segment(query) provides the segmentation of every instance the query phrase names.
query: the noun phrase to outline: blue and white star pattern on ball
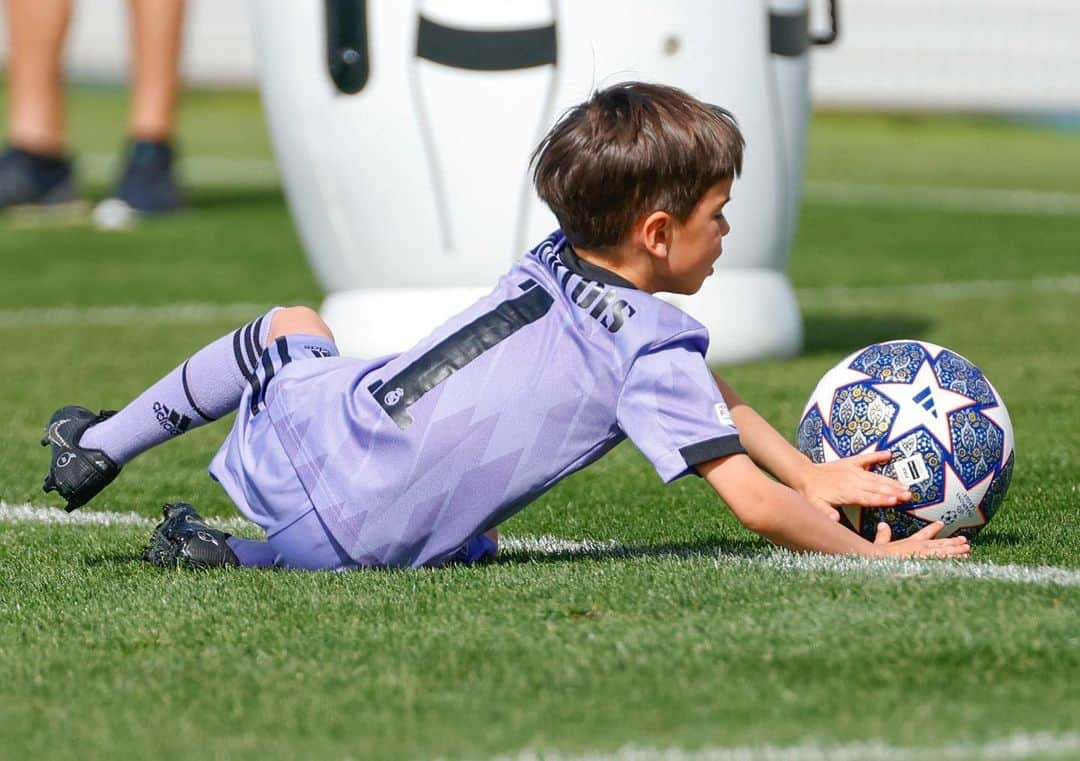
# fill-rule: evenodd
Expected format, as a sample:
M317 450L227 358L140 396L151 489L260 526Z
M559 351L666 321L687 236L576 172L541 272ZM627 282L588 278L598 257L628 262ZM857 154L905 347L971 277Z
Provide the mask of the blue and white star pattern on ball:
M815 462L829 462L865 451L889 450L893 459L878 470L903 482L913 494L911 502L889 509L842 508L844 521L863 536L872 539L879 521L889 522L895 537L906 537L928 523L939 520L946 524L941 537L959 533L972 537L996 514L1008 488L1014 461L1014 442L1011 420L1000 396L982 372L972 363L956 353L925 341L899 340L871 345L845 358L822 378L807 404L797 432L797 447Z

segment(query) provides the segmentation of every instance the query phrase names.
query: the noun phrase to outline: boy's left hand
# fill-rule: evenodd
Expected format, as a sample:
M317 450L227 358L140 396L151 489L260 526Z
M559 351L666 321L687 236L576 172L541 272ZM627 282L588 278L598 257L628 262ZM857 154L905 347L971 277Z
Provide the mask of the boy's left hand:
M888 462L892 455L887 451L875 451L856 455L832 462L816 464L810 463L801 485L797 490L813 505L835 521L839 521L838 508L844 506L871 507L891 507L911 499L911 494L905 486L894 479L868 471L871 466Z

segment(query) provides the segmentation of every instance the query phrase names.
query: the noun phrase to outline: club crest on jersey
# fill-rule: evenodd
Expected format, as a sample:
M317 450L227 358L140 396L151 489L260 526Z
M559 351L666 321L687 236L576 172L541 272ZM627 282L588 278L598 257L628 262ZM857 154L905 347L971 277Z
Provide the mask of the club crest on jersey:
M638 311L624 299L619 298L618 291L614 288L578 275L563 263L559 257L559 248L554 246L554 235L536 249L535 253L553 274L572 303L589 314L610 332L615 333Z

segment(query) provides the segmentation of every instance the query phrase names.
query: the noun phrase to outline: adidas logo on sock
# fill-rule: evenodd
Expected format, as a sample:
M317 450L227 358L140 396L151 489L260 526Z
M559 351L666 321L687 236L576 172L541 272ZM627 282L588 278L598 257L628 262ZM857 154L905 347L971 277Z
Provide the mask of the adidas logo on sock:
M185 432L191 424L191 420L188 416L178 413L175 409L171 409L159 402L155 402L153 408L157 419L162 428L166 430L170 435L179 435Z

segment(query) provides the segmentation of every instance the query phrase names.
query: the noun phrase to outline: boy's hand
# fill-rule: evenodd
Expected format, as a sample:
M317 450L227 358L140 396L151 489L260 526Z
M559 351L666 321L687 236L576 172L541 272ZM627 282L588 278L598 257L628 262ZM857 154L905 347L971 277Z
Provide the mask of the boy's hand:
M933 538L944 528L944 523L937 521L926 526L906 539L891 541L891 528L884 522L878 524L874 544L885 557L921 557L954 558L966 557L970 555L970 546L965 536L960 536L937 539Z
M887 451L875 451L856 455L828 463L810 464L798 491L814 506L834 521L839 521L839 514L836 508L844 506L869 507L891 507L911 499L911 494L907 488L894 479L868 471L871 466L889 461L892 455Z

